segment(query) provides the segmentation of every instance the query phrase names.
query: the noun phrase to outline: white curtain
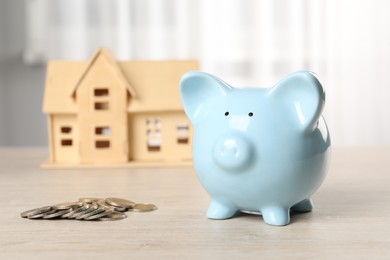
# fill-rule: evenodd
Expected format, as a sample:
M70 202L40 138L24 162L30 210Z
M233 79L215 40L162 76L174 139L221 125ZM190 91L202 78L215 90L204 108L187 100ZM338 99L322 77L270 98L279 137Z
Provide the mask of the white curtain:
M258 0L136 0L26 0L27 15L27 43L24 60L29 63L44 62L51 59L88 59L97 48L102 46L111 48L119 59L199 59L202 70L215 74L235 86L271 86L282 76L300 69L310 69L320 76L327 92L327 101L325 114L335 145L371 145L390 144L390 42L390 1L384 0Z

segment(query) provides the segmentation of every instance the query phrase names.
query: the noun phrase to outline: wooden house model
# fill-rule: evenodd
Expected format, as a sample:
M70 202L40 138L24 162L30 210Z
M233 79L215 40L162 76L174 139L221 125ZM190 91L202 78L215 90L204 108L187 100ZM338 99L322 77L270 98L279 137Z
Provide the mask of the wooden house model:
M197 61L116 61L113 55L106 49L99 49L89 61L50 61L48 65L43 105L43 110L48 118L48 128L50 152L49 162L43 163L43 167L102 166L156 166L190 164L191 160L191 141L192 131L191 126L183 111L179 95L179 82L181 75L188 71L198 69Z

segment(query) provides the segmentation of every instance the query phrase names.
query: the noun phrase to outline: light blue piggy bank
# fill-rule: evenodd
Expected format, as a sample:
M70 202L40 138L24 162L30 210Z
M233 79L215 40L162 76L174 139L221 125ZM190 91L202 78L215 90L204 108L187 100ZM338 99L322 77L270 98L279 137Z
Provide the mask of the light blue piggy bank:
M330 154L330 139L326 124L321 114L324 108L325 94L320 83L314 74L306 71L300 71L287 76L271 88L233 88L221 80L207 73L193 71L185 74L181 79L180 92L184 109L194 128L193 147L193 162L198 178L211 197L211 202L207 214L210 219L224 219L233 217L238 211L256 211L261 213L265 222L271 225L287 225L290 221L290 211L304 212L312 210L311 196L319 187L324 179Z

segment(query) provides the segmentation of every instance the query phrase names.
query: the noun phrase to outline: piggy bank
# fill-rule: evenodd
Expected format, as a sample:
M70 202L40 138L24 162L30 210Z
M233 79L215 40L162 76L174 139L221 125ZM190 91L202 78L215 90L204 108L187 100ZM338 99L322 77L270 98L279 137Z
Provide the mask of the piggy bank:
M325 93L317 77L312 72L300 71L288 75L271 88L234 88L216 77L203 72L191 71L182 76L180 84L180 94L184 109L193 126L194 131L192 153L194 167L198 178L212 199L206 216L211 219L226 219L234 216L241 211L260 212L265 222L271 225L287 225L290 221L290 211L305 212L312 210L311 196L319 187L325 178L330 152L330 136L324 119L321 115L324 107Z

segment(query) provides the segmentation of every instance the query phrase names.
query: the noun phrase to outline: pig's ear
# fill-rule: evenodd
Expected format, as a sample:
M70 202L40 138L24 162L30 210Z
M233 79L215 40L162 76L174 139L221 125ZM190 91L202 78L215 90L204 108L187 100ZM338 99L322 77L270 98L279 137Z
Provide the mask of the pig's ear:
M228 90L232 88L221 80L209 74L203 72L195 71L190 71L183 75L180 82L180 94L182 102L185 112L189 118L193 123L202 118L212 109L212 104L218 99L222 96L225 96Z
M315 128L323 110L325 102L325 94L322 85L313 73L306 71L299 71L289 75L276 84L271 90L269 94L274 103L281 110L280 112L288 117L282 117L286 120L291 121L301 129L302 129L306 132L310 132Z

